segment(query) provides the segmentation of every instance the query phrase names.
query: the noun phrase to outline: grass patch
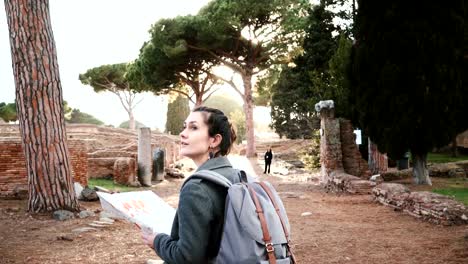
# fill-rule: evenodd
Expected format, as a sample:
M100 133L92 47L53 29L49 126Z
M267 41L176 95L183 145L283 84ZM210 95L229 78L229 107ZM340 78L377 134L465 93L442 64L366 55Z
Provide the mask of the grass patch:
M96 186L104 187L105 188L112 191L125 192L134 191L138 189L137 187L131 187L119 184L115 184L113 180L109 179L89 179L88 183L88 187L90 188L94 188Z
M468 188L458 188L451 187L442 189L437 189L431 190L435 193L454 197L457 200L465 204L466 205L468 205Z
M468 155L462 155L460 154L456 157L452 157L451 154L441 153L428 153L427 160L428 163L444 163L460 161L464 160L468 160Z

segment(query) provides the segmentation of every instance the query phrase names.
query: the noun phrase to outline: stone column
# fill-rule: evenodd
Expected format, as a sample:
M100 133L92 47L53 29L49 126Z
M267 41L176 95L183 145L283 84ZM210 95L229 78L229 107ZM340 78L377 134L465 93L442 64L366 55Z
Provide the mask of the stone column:
M165 154L164 150L160 148L156 148L153 152L152 163L153 166L152 171L152 179L155 181L160 181L164 180L165 159Z
M321 126L320 133L321 137L320 148L321 177L321 183L324 184L328 182L330 178L330 173L333 171L343 171L342 156L340 133L340 125L339 120L335 119L334 112L334 104L332 100L325 101L321 101L315 105L315 110L318 112L321 119Z
M151 130L147 127L143 127L138 130L138 162L137 160L138 166L138 179L143 186L151 186L152 171L151 140Z

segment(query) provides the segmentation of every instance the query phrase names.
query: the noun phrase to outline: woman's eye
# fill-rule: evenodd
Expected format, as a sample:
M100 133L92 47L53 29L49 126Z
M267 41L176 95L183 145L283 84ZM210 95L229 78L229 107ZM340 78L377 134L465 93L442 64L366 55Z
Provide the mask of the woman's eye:
M193 130L197 130L197 127L196 126L192 126L191 129Z

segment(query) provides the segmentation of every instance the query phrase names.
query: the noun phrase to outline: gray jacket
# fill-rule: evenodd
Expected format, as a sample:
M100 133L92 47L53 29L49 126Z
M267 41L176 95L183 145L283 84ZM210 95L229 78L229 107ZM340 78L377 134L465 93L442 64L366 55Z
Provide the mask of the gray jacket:
M186 183L180 192L179 203L172 227L171 234L159 234L155 237L154 244L154 248L157 254L167 263L173 264L192 263L210 263L217 255L219 250L224 220L224 212L227 189L210 182L204 180L188 178ZM234 169L226 157L218 157L207 161L196 170L212 170L228 178L231 182L235 183L240 181L238 171Z

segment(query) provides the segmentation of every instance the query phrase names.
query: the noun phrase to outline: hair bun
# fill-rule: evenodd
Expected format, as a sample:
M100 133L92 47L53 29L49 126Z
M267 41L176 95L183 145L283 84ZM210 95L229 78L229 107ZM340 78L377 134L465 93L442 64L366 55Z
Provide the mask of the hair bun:
M237 138L237 134L235 129L235 125L234 127L231 122L229 122L230 130L231 135L230 136L231 144L235 143L235 142Z

